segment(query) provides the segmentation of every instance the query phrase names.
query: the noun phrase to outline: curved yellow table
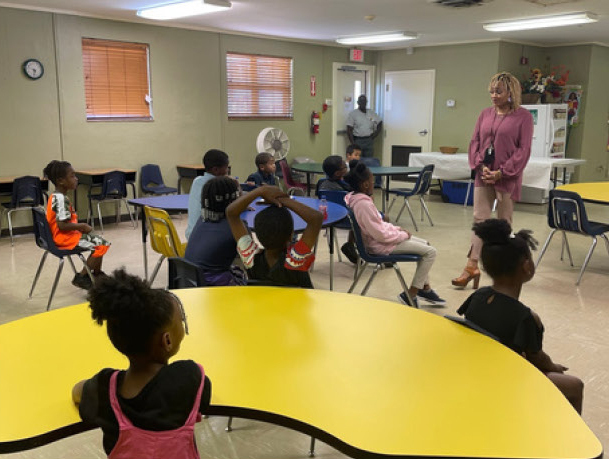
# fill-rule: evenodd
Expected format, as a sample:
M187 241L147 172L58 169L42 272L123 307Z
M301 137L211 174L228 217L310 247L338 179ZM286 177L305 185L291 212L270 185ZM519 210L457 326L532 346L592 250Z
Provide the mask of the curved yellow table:
M609 181L604 182L599 182L577 183L564 185L556 187L557 190L572 191L578 193L584 201L592 202L606 205L609 204Z
M214 385L210 414L231 415L274 422L316 437L355 458L420 457L555 458L585 459L602 457L602 445L553 384L523 358L489 338L436 315L381 300L325 291L263 287L219 287L176 291L185 305L190 330L176 358L191 358L203 364ZM125 367L126 359L113 349L102 327L95 326L85 303L33 316L0 326L0 452L29 448L84 429L69 396L75 381L91 376L103 367Z

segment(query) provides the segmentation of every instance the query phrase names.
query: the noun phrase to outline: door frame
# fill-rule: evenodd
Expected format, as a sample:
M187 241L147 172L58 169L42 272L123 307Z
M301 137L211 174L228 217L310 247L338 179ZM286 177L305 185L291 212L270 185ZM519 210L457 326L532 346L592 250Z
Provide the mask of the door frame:
M376 99L374 90L375 86L375 66L351 63L333 62L332 97L332 106L335 107L338 105L338 100L337 75L339 71L338 69L345 66L351 67L356 70L368 71L367 91L370 108L378 113L378 110L375 109L375 103ZM346 152L337 152L337 132L339 128L337 125L337 109L332 109L332 145L331 147L332 155L339 155L343 156ZM341 129L346 127L342 126Z
M436 72L435 69L421 69L417 70L385 71L383 75L383 83L382 87L383 101L383 107L386 107L386 93L387 95L386 86L387 76L414 74L428 74L431 78L431 98L428 124L429 122L429 151L431 151L433 142L433 135L434 131L433 126L435 103L435 76ZM391 159L390 145L386 144L386 125L384 125L383 139L382 164L390 165Z

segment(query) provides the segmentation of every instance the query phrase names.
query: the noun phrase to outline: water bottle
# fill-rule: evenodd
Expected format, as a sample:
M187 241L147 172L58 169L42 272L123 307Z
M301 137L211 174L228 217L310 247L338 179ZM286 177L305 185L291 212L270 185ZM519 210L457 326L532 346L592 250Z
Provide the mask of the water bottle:
M325 196L322 195L320 200L318 209L323 215L323 220L327 220L328 216L327 207L327 202Z

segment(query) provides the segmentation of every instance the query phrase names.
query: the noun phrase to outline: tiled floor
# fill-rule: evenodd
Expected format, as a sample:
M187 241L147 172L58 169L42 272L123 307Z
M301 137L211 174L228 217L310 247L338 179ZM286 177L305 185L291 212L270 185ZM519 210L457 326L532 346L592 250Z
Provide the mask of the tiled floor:
M600 242L578 289L574 284L590 242L589 238L569 237L576 267L560 261L560 243L558 238L552 243L534 279L524 287L521 300L540 314L546 328L544 348L555 360L565 365L585 382L584 419L604 445L609 444L609 304L609 258L604 244ZM305 458L310 440L306 436L283 428L247 420L235 420L233 433L224 432L225 418L205 419L197 428L197 442L203 458ZM472 290L456 290L450 284L450 279L458 275L463 267L470 236L471 210L458 205L442 203L436 195L428 200L435 227L424 221L419 227L418 236L428 239L439 251L432 273L432 286L448 301L446 308L425 308L429 313L452 315ZM58 260L50 257L32 299L26 298L42 252L35 245L31 235L16 237L15 247L11 248L8 238L0 239L0 324L44 311ZM114 244L106 257L104 269L108 271L123 265L136 274L143 275L140 233L125 222L118 225L107 225L104 236ZM1 457L36 458L83 458L104 457L99 431L92 431L33 450ZM531 228L542 245L549 232L546 222L546 207L537 205L517 205L514 229ZM396 302L400 287L393 270L386 270L379 273L368 295ZM71 269L66 266L53 303L53 309L85 301L84 292L70 285ZM312 278L316 288L327 289L329 268L326 244L320 244ZM335 263L335 290L346 292L351 282L354 268L347 263ZM589 218L609 223L609 207L589 206ZM318 457L337 458L344 455L318 442ZM166 280L166 267L164 263L154 285L164 287ZM183 235L186 217L173 219L178 231ZM412 273L412 266L403 263L402 271L409 283ZM408 229L413 227L406 213L399 222ZM149 250L151 270L157 257ZM339 232L339 240L344 241L347 233ZM413 211L418 214L418 202L413 202ZM389 215L395 219L399 205ZM451 391L450 382L446 381L445 390ZM483 275L482 286L490 280Z

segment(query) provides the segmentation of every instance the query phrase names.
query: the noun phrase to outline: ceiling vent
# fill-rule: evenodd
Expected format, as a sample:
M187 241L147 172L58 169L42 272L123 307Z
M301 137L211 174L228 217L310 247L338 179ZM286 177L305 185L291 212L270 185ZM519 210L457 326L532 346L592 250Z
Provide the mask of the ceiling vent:
M441 5L440 6L460 8L459 7L479 6L493 0L427 0L433 3Z

